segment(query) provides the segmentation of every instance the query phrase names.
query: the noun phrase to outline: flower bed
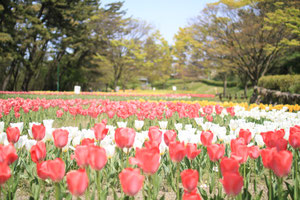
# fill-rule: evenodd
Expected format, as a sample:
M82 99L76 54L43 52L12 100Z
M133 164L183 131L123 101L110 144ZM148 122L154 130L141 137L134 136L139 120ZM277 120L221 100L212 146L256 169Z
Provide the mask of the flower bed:
M297 106L282 106L236 104L228 103L220 104L212 102L177 102L119 101L87 99L50 99L31 99L13 98L0 101L0 152L0 171L1 199L22 199L22 197L36 199L45 198L70 199L74 196L85 196L85 199L129 199L134 196L139 199L228 199L234 197L238 199L299 199L299 168L298 149L300 145L300 111L296 112Z

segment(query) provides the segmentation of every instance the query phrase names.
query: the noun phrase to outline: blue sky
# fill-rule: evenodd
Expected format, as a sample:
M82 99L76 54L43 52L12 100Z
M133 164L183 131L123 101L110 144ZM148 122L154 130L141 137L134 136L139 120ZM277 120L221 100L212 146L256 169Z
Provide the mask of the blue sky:
M173 44L173 38L174 34L178 31L179 27L183 27L188 24L188 20L198 15L208 2L209 3L215 2L218 0L125 0L124 9L128 10L127 11L127 15L139 19L144 20L153 25L157 29L161 32L162 36L170 43L168 44ZM117 2L119 0L102 0L102 3L105 4L113 2Z

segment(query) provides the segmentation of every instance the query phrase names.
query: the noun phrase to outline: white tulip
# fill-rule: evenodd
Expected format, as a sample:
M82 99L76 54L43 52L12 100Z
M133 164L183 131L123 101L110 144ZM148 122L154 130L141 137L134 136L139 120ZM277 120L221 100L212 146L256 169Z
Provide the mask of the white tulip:
M0 133L2 133L3 132L5 123L2 121L0 123Z
M27 151L30 151L31 147L37 143L37 141L35 140L33 140L29 139L31 140L26 140L25 146Z
M27 135L23 135L22 137L21 135L18 141L18 143L17 141L14 145L16 149L21 149L26 143L28 139L28 136Z
M203 118L194 118L194 120L195 120L197 125L200 126L203 122Z
M7 139L7 134L4 132L0 132L0 144L4 144L5 145L9 143Z
M167 129L168 121L159 121L159 125L161 129L166 130Z
M118 127L121 128L126 128L127 126L127 122L117 122Z
M142 128L144 124L144 121L140 120L135 120L135 127L137 131L140 131Z
M176 123L175 126L175 128L177 131L182 130L182 123Z

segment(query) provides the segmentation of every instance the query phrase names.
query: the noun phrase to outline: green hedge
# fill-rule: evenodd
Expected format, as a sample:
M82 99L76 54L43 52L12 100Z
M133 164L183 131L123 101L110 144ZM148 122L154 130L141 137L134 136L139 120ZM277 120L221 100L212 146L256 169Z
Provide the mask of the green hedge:
M224 85L223 81L210 80L206 79L202 79L201 82L206 84L209 85L221 87L225 86ZM237 86L237 82L229 81L227 83L227 87L233 87Z
M272 76L264 76L259 79L258 86L269 89L274 90L278 90L282 92L287 92L300 94L300 75L274 75Z

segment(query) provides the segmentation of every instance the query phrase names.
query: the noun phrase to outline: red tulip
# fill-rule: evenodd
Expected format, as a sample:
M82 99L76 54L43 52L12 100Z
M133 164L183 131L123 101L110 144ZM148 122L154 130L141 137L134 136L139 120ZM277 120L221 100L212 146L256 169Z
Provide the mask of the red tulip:
M297 125L293 127L290 127L290 131L289 140L290 145L295 149L298 149L300 146L300 126L297 126Z
M245 144L249 144L252 138L251 133L247 128L247 130L241 129L240 128L239 134L239 138L244 138Z
M119 175L119 177L123 191L126 195L133 196L137 194L141 189L143 186L144 178L145 177L140 174L140 170L138 169L127 168L123 170L122 171Z
M188 158L192 160L193 159L200 154L201 150L199 150L201 149L197 150L197 144L192 143L188 143L186 147L187 155Z
M183 171L180 174L182 182L182 184L185 190L187 190L189 192L194 191L196 188L198 183L199 175L197 170L188 169Z
M213 116L211 115L207 115L206 118L209 122L212 122L213 120Z
M249 153L248 148L246 145L238 145L236 150L233 152L231 152L231 157L235 159L240 163L245 163L247 161Z
M64 113L62 110L57 110L56 114L57 116L57 118L61 118Z
M208 105L202 108L204 113L209 115L213 113L213 106L212 105Z
M92 169L96 170L100 170L106 165L107 161L107 157L105 149L101 147L97 146L89 146L89 149L88 162Z
M89 163L88 164L88 159L90 146L84 145L78 145L77 147L76 145L74 157L73 155L72 158L75 158L76 161L78 166L82 168L87 167Z
M183 200L201 200L201 198L200 194L199 194L194 191L192 192L188 193L190 192L184 192L183 196Z
M42 140L45 136L45 126L43 124L39 125L35 125L35 123L32 127L32 134L34 139L38 141Z
M54 130L52 134L54 139L54 143L56 147L61 148L62 148L67 145L68 141L68 137L69 133L67 130L57 129L55 130Z
M245 144L245 139L243 138L235 138L237 139L232 139L231 142L230 148L231 146L231 152L236 152L238 149L240 145L245 145L246 143Z
M239 171L239 164L237 160L236 159L224 157L224 159L223 157L220 163L220 166L222 175L228 172L234 173L238 173Z
M261 135L263 139L264 142L268 148L269 148L277 147L277 142L284 137L285 133L283 129L279 130L278 130L274 132L275 131L270 131L261 133ZM279 146L282 146L280 143ZM282 143L282 140L281 141Z
M46 155L46 146L44 142L42 141L38 141L36 145L32 146L30 152L32 161L36 163L38 163L45 159Z
M225 148L223 144L212 144L208 146L207 147L207 152L211 161L215 162L219 160L221 158L222 158L225 153Z
M238 174L240 173L236 173L228 172L223 175L223 179L220 180L220 181L223 185L225 191L227 195L235 196L239 194L240 193L243 186L243 177Z
M229 107L227 108L226 109L227 113L228 113L232 116L236 115L235 114L234 109L234 107Z
M149 130L148 134L149 138L150 141L154 141L158 144L160 144L162 140L162 133L159 129L159 128L155 126L151 126L149 129Z
M267 168L271 169L271 163L273 156L273 154L277 151L276 148L271 148L269 149L264 149L261 151L261 155L263 163L263 165Z
M216 105L215 106L215 110L217 115L220 115L222 113L223 107L218 104Z
M40 163L37 163L36 167L37 169L37 174L39 177L40 178L44 180L48 178L49 178L47 166L47 162L45 161L44 161Z
M171 160L175 162L180 162L186 155L186 149L184 143L185 142L181 142L177 141L175 142L171 142L169 145L169 152Z
M275 146L277 149L277 151L287 150L288 141L283 138L279 138L276 142L275 145L277 146Z
M260 151L261 152L258 146L252 146L248 148L249 153L249 157L253 159L257 159L260 155Z
M15 118L19 118L20 117L20 113L19 112L15 112Z
M276 152L276 150L273 154L272 159L269 164L270 168L273 170L276 175L280 177L287 176L291 169L293 157L292 153L290 151L282 150L284 151Z
M85 146L94 145L95 140L93 139L88 138L84 138L81 142L81 145L87 145Z
M176 137L177 135L175 131L173 130L167 130L164 134L164 141L167 146L169 146L170 142L174 142L176 141Z
M10 168L7 164L8 163L2 162L0 162L0 187L11 177L11 173Z
M67 182L69 191L75 196L82 196L88 187L89 182L87 174L85 170L86 169L80 169L78 170L73 170L67 173L66 178L67 176Z
M12 164L12 163L18 159L18 154L17 156L16 150L13 144L11 143L5 146L0 145L0 162L4 162L8 165Z
M65 173L65 165L64 161L60 158L55 158L57 159L51 160L46 161L47 163L48 176L52 181L57 182L61 181L64 177Z
M37 173L40 178L44 180L50 178L52 181L57 182L61 181L64 177L65 173L65 165L64 161L60 158L56 158L55 160L50 160L44 161L40 163L37 163Z
M125 148L123 147L129 148L133 145L136 133L133 128L117 128L115 132L115 139L116 145L120 148Z
M146 148L151 148L155 147L159 148L160 144L156 141L148 140L149 141L145 141L144 144Z
M14 144L14 143L18 142L20 136L20 132L18 128L16 127L9 127L6 129L7 139L9 142Z
M107 134L109 130L110 129L106 128L106 124L104 123L96 123L94 126L94 130L95 138L100 141L104 139L104 138Z
M205 146L207 147L207 146L212 144L213 137L213 133L210 131L202 131L200 138L201 139L201 143Z
M136 153L134 158L130 158L129 160L131 165L138 165L144 172L145 173L149 174L153 174L157 171L160 164L160 152L158 147L153 147L149 148L141 148L143 149L136 148Z
M100 122L102 123L106 125L107 125L108 120L106 119L104 119Z

